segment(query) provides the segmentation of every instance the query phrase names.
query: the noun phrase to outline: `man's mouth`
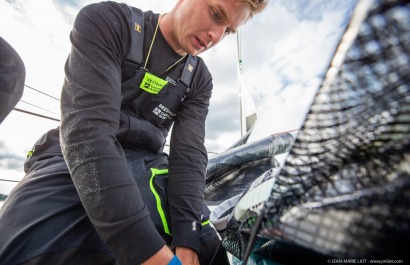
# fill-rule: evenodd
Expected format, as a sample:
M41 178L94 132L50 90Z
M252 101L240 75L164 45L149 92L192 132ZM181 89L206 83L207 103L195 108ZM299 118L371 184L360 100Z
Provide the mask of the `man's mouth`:
M199 43L199 45L205 48L206 48L206 44L201 40L198 38L196 38L198 43Z

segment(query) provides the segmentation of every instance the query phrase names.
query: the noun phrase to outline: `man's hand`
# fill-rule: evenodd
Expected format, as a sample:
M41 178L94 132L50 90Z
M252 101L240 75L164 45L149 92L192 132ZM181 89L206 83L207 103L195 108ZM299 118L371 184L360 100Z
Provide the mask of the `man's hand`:
M198 254L193 250L189 248L185 247L177 247L176 250L176 254L177 256L181 261L183 265L199 265Z

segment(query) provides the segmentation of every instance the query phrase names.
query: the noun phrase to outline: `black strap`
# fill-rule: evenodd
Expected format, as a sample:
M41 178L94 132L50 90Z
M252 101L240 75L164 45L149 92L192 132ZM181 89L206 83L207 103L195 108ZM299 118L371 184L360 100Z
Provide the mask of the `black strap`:
M143 12L139 9L129 7L131 15L131 45L129 53L126 60L135 64L140 65L143 59L143 45L144 23L144 16ZM184 66L181 76L179 80L184 86L188 88L190 86L197 63L197 57L189 55Z
M140 65L143 59L143 45L144 23L144 16L143 12L139 9L137 9L129 7L130 8L131 16L131 45L129 53L127 57L127 60L134 63L138 65Z
M187 87L189 87L191 83L193 76L197 63L197 58L193 56L189 55L184 66L183 73L182 71L181 77L179 81L180 82Z

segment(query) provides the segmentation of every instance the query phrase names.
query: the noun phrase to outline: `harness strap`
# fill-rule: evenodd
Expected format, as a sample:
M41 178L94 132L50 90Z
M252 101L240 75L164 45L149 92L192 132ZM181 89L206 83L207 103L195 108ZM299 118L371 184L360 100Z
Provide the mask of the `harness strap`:
M145 23L144 14L140 9L128 7L131 15L130 30L131 44L127 55L124 61L125 62L123 70L133 76L122 83L122 89L123 97L130 100L122 101L122 108L129 103L135 104L131 108L133 112L146 118L153 115L151 112L153 111L154 107L147 110L146 104L150 103L152 98L156 103L160 102L156 95L147 95L146 91L142 91L138 88L138 84L142 81L134 79L143 77L137 74L146 69L141 69L144 58L144 37ZM172 89L173 93L167 93L164 99L165 106L170 109L174 108L175 104L178 104L185 99L188 95L195 70L199 61L197 57L189 55L186 60L182 71L177 81L176 86L180 89ZM154 122L158 119L155 117L149 121L158 127L166 127L169 131L174 121L171 118ZM165 101L170 100L175 101L175 93L178 93L178 103L173 102L171 103ZM147 111L150 113L146 115L142 114ZM176 108L172 111L176 114Z
M139 65L142 63L143 57L143 45L144 23L144 13L139 9L129 7L131 15L131 47L128 55L126 60ZM194 71L197 65L197 59L195 56L189 55L184 66L181 76L179 80L184 86L188 88L190 86L193 76Z
M181 77L179 81L180 82L186 87L188 88L190 85L193 77L194 71L195 67L196 69L197 62L197 58L193 56L189 55L184 66L183 71L181 75Z
M130 7L131 19L131 47L129 53L127 57L127 60L138 65L140 65L143 59L143 45L144 23L144 16L143 12L139 9L134 9Z

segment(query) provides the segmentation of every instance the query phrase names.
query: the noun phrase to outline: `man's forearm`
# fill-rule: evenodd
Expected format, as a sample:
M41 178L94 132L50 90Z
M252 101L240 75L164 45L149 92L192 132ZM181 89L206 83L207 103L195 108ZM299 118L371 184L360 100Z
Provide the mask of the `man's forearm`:
M199 265L199 261L197 252L189 248L185 247L177 247L176 249L176 253L177 257L181 260L182 264L187 265Z

